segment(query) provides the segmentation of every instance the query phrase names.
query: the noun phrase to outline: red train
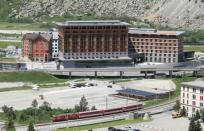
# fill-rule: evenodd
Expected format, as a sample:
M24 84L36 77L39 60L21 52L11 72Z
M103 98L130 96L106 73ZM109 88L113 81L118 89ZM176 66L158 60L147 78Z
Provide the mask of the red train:
M100 116L113 114L125 112L132 111L140 109L142 109L143 105L141 104L137 104L139 105L134 105L122 107L110 109L103 110L99 110L87 112L71 113L58 115L54 115L52 118L52 120L53 122L64 121L78 119L80 119L92 117Z

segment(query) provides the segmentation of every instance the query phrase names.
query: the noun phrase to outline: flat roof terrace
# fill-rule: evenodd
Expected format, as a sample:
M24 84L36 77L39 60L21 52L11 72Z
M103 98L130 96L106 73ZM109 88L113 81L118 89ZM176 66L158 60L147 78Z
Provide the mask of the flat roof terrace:
M169 36L167 35L172 36L173 35L174 36L178 36L184 34L184 31L166 31L158 30L150 28L129 28L129 32L127 33L132 34L147 35L165 35Z
M191 82L183 82L182 85L185 86L189 86L197 88L203 88L204 90L204 81L193 81Z
M56 23L57 25L62 27L73 26L127 26L131 25L125 22L122 22L118 20L93 20L91 21L74 21L58 22Z
M126 95L131 95L141 97L147 98L151 98L155 96L157 94L155 93L149 92L140 90L127 88L127 89L122 90L118 90L118 93Z

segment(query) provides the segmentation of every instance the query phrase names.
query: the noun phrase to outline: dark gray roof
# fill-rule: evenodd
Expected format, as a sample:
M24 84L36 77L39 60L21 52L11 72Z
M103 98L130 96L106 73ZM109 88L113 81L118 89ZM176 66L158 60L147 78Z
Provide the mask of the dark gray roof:
M118 93L126 94L140 96L146 97L150 97L156 95L155 93L148 92L140 90L133 89L127 88L129 89L119 90L118 89Z
M183 31L166 31L158 30L150 28L129 28L129 34L141 34L156 35L174 35L178 36L183 34L185 32Z
M52 37L52 34L48 33L28 33L24 35L23 38L24 39L30 40L34 40L40 37L44 38L46 41L50 41Z
M55 23L59 26L128 26L129 24L125 22L122 22L118 20L94 20L90 21L73 21L59 22Z
M199 88L204 88L204 81L200 80L197 81L185 82L182 83L183 86L187 86Z

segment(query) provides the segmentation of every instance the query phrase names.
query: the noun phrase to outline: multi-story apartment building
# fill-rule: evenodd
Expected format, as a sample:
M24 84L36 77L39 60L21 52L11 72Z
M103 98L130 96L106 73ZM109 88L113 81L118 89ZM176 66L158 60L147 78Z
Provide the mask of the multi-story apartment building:
M103 65L108 63L111 61L115 61L112 63L115 63L123 61L123 59L128 59L130 62L130 58L128 56L128 23L122 22L115 20L111 20L109 21L69 21L62 23L57 23L59 32L59 46L60 54L59 58L62 60L76 63L80 63L81 61L81 66L85 66L85 65L90 63L91 61L91 65L87 65L87 66L91 66L95 64L94 63L99 65L100 61L102 66Z
M194 116L197 110L199 111L204 108L204 81L194 81L192 82L186 82L182 83L181 92L180 102L181 104L181 108L185 108L185 109L187 112L187 116L190 117Z
M29 59L33 61L36 61L45 62L50 60L52 55L52 34L48 33L28 33L24 35L22 41L23 39L23 49L22 54L24 58Z
M129 56L133 58L133 59L137 59L138 57L142 57L143 61L147 62L164 63L175 63L179 62L183 60L183 51L182 34L185 32L179 31L162 31L154 29L150 29L130 28L129 31Z

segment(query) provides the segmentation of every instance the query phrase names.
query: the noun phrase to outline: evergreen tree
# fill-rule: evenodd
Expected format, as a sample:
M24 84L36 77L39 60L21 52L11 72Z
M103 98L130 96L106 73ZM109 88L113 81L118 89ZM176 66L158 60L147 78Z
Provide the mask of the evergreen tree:
M195 121L199 119L200 119L200 114L198 110L196 112L195 118L194 116Z
M95 106L92 106L91 110L97 110Z
M180 109L180 102L181 101L177 100L175 106L174 104L173 108L175 111L179 111Z
M9 107L5 105L3 107L2 105L2 110L4 113L8 113L9 111Z
M195 125L195 130L193 131L202 131L202 129L201 125L199 121L197 121Z
M204 111L202 111L200 112L202 121L204 122Z
M189 131L195 131L195 122L193 118L190 120L190 124L188 130Z
M33 100L31 106L32 104L32 107L36 108L38 105L38 103L36 99Z
M28 128L28 130L26 131L35 131L34 126L32 121L30 121Z
M11 119L15 120L16 119L16 115L14 110L13 107L10 107L8 112L7 115L9 119Z
M80 107L80 111L88 111L89 110L88 105L88 103L85 97L86 96L83 96L80 101L79 105Z
M80 106L77 104L76 104L74 109L76 113L77 112L81 112Z
M180 115L182 116L186 116L186 110L184 106L180 111Z
M9 119L6 125L6 131L15 131L15 128L13 119L9 118Z

